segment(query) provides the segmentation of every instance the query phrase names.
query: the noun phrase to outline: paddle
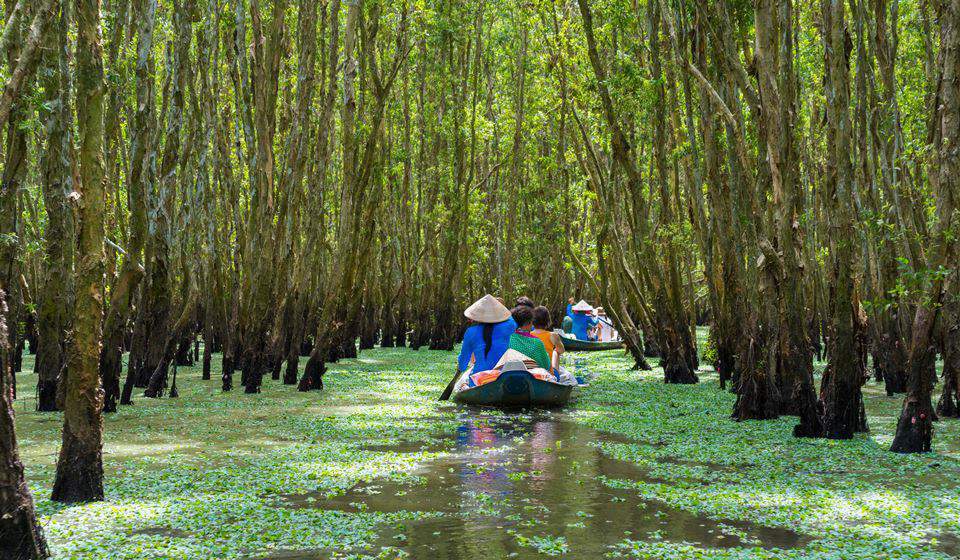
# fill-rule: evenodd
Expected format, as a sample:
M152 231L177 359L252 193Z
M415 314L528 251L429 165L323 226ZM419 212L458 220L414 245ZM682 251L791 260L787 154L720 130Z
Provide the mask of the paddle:
M461 373L458 367L455 374L446 387L438 400L443 401L449 400L456 382L459 377Z

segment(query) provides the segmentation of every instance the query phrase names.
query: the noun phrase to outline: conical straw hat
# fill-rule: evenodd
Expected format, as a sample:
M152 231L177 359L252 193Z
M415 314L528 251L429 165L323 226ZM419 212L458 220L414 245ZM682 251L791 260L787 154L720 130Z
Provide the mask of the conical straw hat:
M498 323L507 320L512 315L506 307L490 294L487 294L475 302L464 311L464 315L468 318L475 321L483 323Z
M584 300L581 300L571 308L574 311L592 311L593 307Z

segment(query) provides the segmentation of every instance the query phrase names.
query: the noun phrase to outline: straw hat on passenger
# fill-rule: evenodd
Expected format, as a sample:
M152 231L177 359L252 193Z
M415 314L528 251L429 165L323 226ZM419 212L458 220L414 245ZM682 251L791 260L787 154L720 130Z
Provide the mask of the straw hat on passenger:
M581 300L571 308L573 311L586 312L592 311L593 307L584 300Z
M464 311L464 315L470 319L482 323L498 323L508 319L512 316L508 308L491 295L487 294L475 302Z

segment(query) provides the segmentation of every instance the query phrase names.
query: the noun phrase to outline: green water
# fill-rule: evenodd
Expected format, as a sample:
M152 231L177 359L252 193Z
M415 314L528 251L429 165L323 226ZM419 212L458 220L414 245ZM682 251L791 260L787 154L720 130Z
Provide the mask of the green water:
M288 508L315 508L348 512L383 512L416 511L428 514L419 519L382 527L377 541L369 548L288 552L269 557L291 559L338 558L360 553L442 560L487 560L495 558L538 558L565 551L564 558L599 559L623 538L652 539L717 548L755 546L770 548L792 548L804 545L808 537L788 530L732 521L717 521L638 497L636 490L623 487L635 482L659 482L631 463L612 458L599 450L598 443L627 441L572 422L564 412L490 413L462 408L457 414L460 424L454 433L439 433L424 441L407 441L392 446L366 446L367 450L391 453L436 452L437 456L418 467L414 484L380 480L359 484L344 494L330 496L321 492L279 496L279 503Z

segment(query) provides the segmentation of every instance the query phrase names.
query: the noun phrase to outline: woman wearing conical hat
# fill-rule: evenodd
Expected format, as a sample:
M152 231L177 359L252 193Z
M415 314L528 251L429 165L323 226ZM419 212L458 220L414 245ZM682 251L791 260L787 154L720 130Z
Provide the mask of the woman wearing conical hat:
M573 316L573 333L576 338L580 340L591 340L588 331L597 325L597 319L592 316L593 307L588 304L585 300L580 300L578 303L572 306Z
M465 310L464 315L476 323L466 330L458 361L459 371L466 371L473 360L473 372L478 372L492 369L507 350L510 338L517 326L512 318L509 310L499 301L488 293Z

